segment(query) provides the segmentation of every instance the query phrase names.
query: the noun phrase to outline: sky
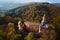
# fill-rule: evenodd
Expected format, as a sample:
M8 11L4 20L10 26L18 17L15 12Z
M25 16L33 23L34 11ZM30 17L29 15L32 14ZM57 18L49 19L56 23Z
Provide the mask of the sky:
M44 2L55 3L60 3L60 0L0 0L0 3L8 2L19 3L24 3L35 2Z

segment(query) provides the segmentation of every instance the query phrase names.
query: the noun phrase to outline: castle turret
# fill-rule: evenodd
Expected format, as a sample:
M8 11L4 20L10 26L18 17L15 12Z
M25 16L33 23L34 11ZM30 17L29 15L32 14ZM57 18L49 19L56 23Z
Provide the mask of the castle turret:
M42 25L46 22L45 15L45 13L42 19L41 24Z
M18 23L18 27L19 31L22 30L22 24L20 20Z
M48 25L46 23L46 15L44 13L44 15L41 22L41 27L44 28L48 28Z
M42 28L45 23L45 13L42 19L41 23L39 27L39 34L41 31L41 26Z

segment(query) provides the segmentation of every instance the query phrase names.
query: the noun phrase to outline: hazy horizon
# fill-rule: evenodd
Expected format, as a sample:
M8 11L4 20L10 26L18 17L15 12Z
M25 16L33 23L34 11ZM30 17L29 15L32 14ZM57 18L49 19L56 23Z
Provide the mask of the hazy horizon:
M32 3L36 2L34 3L50 3L54 4L55 3L59 3L60 1L58 0L0 0L0 9L4 9L2 10L6 9L4 10L9 9L16 8L17 7L28 4L32 2Z
M0 3L25 3L36 2L43 2L54 3L60 3L60 0L0 0Z

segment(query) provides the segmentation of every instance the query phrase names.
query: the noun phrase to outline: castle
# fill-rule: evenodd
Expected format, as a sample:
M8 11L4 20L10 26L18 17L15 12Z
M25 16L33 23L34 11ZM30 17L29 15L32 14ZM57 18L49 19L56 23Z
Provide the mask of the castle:
M29 22L24 22L24 24L23 26L20 20L18 23L18 27L19 31L25 30L24 29L24 27L28 30L32 32L36 32L39 33L43 31L46 32L48 31L48 25L46 23L46 16L45 13L42 19L41 23Z

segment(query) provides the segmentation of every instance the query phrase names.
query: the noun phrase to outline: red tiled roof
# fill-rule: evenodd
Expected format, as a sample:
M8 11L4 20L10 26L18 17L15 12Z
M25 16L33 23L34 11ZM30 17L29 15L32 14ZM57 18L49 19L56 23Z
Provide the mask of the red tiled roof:
M38 32L39 30L40 23L30 22L24 22L24 24L25 24L27 29L29 29L29 30L34 32Z

